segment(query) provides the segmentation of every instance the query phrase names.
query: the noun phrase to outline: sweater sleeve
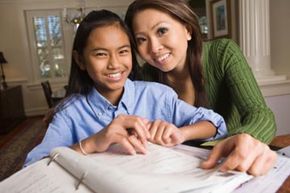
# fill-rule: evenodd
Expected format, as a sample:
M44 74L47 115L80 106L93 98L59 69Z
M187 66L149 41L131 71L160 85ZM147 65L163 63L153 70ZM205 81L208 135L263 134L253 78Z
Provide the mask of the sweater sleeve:
M232 100L238 111L240 115L241 127L233 129L231 134L243 133L247 133L258 139L263 142L270 143L275 134L276 130L275 118L273 113L266 104L262 94L252 72L250 67L247 62L243 54L238 46L234 41L230 40L223 39L221 41L223 46L221 46L222 50L217 50L217 53L219 53L223 56L219 58L219 62L223 64L222 68L224 72L224 81L226 84L230 95Z

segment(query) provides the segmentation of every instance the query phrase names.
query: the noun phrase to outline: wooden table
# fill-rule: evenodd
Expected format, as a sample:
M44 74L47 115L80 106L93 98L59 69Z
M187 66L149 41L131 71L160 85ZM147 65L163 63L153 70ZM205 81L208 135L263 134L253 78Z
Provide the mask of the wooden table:
M286 135L284 135L275 137L273 141L272 141L270 145L273 146L281 148L285 147L290 145L290 134ZM282 186L281 186L277 192L278 193L290 193L290 176L288 176L288 177L284 182Z

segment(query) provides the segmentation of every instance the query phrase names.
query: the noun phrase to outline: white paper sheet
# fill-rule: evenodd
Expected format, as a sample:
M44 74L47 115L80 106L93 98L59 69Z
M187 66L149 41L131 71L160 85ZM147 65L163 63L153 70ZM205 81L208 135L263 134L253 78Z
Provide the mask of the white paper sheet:
M6 179L0 183L0 192L3 193L70 193L75 192L75 185L77 184L77 180L56 163L52 162L48 167L47 164L50 158L46 158L35 163L21 170L10 177ZM78 191L75 193L92 193L89 189L83 185L80 185Z
M237 189L232 192L237 193L253 192L258 193L275 193L287 178L290 174L290 158L288 158L284 156L278 155L278 158L276 163L274 167L269 171L267 175L259 177L256 177L247 182L242 185ZM199 148L188 146L183 145L179 145L174 148L176 150L180 152L182 152L188 155L198 155L202 158L206 158L210 150L206 150Z
M85 172L87 177L82 181L98 193L119 193L120 191L126 193L146 193L150 192L167 193L184 193L188 192L209 193L221 192L223 193L230 192L241 183L252 177L243 173L234 172L224 173L216 172L216 170L203 170L197 167L201 160L197 157L189 155L156 145L150 144L147 155L135 155L133 156L121 154L118 148L112 148L110 152L94 154L87 156L82 156L71 150L67 149L59 149L54 152L61 152L61 156L57 157L57 162L64 166L76 176L80 176Z

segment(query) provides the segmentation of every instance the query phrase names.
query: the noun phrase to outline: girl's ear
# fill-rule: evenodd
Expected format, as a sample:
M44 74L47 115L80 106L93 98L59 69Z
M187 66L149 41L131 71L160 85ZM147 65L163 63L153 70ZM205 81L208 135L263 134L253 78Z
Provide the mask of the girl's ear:
M73 50L73 57L75 61L78 65L81 70L86 70L86 68L83 61L82 57L80 56L76 50Z

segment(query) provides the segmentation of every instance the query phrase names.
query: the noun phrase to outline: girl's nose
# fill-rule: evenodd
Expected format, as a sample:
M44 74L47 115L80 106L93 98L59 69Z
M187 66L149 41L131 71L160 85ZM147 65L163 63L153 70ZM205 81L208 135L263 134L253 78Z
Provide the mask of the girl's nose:
M109 61L108 68L113 69L117 68L119 66L119 62L118 57L114 54L113 53L110 57Z

